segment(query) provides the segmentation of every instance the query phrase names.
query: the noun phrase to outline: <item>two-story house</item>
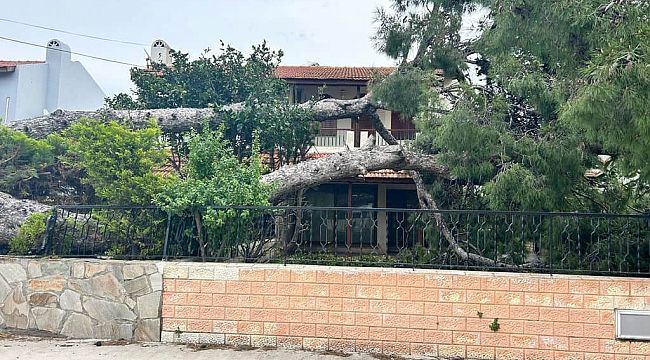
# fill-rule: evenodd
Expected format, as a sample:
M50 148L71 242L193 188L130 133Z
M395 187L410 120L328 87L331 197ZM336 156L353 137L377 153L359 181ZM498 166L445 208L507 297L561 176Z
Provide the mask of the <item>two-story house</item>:
M413 179L406 173L387 170L371 172L363 176L326 183L310 189L305 194L306 205L324 207L407 208L419 208L418 201ZM288 82L291 100L296 103L325 98L348 99L360 98L368 93L368 86L374 75L389 75L396 68L386 67L340 67L318 66L278 66L275 75ZM328 228L336 228L335 233L328 231L321 234L329 239L309 239L314 244L331 243L336 236L337 246L358 249L362 245L379 250L383 253L394 251L397 247L407 246L404 241L413 242L418 236L416 229L409 239L404 239L407 229L411 228L407 213L387 211L351 213L344 216L332 213L326 221ZM363 146L369 135L375 132L371 120L361 117L324 121L321 125L319 133L314 140L314 145L309 154L310 157L320 157L346 150ZM411 120L402 118L398 113L379 109L379 115L383 124L393 135L399 141L405 144L415 139L416 133L415 126ZM312 219L312 227L323 226L323 219ZM377 145L386 145L381 137L376 136ZM319 232L312 232L312 236L319 236Z

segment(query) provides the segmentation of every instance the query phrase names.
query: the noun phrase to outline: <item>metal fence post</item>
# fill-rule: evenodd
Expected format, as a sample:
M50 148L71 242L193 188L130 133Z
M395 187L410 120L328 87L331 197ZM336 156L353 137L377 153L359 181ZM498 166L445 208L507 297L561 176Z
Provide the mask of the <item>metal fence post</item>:
M171 213L167 213L167 221L165 237L164 241L163 256L163 260L167 260L168 258L168 248L169 236L171 224Z
M41 251L47 254L51 251L54 238L54 234L56 226L58 215L58 208L54 206L53 214L48 217L46 221L46 230L43 238L43 242L41 247Z

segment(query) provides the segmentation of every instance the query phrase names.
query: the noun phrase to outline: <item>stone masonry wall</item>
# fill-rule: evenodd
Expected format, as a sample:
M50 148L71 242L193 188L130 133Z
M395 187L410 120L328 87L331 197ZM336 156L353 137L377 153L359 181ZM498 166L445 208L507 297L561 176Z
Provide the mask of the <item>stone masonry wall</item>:
M486 359L509 359L650 360L650 342L615 340L614 309L650 309L650 279L426 270L235 264L207 264L167 263L163 279L162 341L178 342L222 343L260 347L269 346L326 350L428 355L455 358ZM500 327L490 326L496 319Z
M0 257L0 327L23 329L43 330L74 338L121 339L147 341L160 341L160 317L162 282L162 271L152 262L69 259L48 259L9 257Z

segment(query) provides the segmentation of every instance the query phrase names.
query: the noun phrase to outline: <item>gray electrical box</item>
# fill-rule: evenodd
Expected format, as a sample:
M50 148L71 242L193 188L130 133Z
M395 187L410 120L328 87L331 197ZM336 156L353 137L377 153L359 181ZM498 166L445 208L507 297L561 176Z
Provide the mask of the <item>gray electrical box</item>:
M650 341L650 311L634 310L622 310L619 309L615 310L616 318L616 339L637 340L643 340Z

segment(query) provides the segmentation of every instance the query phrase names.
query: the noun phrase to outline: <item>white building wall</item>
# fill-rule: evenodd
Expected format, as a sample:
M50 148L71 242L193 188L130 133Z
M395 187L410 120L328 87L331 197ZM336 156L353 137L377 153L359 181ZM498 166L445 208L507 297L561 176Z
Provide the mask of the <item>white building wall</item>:
M0 116L2 119L1 123L5 123L11 121L15 119L15 111L16 107L15 103L16 99L16 94L18 78L17 74L14 72L9 72L5 73L0 73ZM9 108L7 113L6 111L6 105L7 97L9 100Z
M81 63L76 61L62 64L59 85L59 95L55 108L47 108L51 112L59 109L72 110L93 110L101 108L104 102L105 94L89 73L86 70Z
M9 115L5 121L15 121L43 115L44 111L52 112L58 109L69 110L96 110L103 106L105 94L81 63L71 61L70 48L59 40L51 40L46 51L46 62L41 64L18 64L13 72L0 73L0 116L5 117L5 110L6 98L11 97Z
M24 119L39 116L43 114L44 104L46 104L48 64L30 64L17 66L15 72L18 78L16 89L16 96L14 100L15 108L14 119Z

